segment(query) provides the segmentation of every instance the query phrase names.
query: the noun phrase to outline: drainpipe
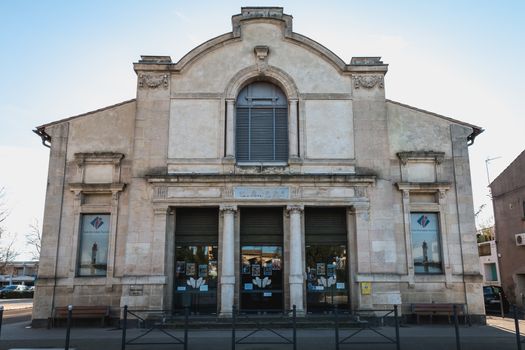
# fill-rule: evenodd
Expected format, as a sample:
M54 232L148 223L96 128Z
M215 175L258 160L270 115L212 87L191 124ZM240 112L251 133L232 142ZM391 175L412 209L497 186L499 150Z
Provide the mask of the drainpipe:
M471 322L467 297L466 285L465 278L465 268L463 254L461 223L459 206L458 187L457 183L456 162L454 152L454 141L451 129L451 138L452 152L453 168L454 182L456 209L458 224L459 243L460 247L460 252L462 271L462 279L464 290L464 295L466 316L470 327ZM473 143L473 138L471 143Z

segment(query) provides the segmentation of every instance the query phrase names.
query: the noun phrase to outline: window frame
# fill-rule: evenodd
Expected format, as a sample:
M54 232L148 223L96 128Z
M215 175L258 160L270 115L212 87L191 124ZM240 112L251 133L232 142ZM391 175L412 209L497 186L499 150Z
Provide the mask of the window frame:
M80 225L78 232L79 232L78 239L78 246L77 257L75 267L75 275L78 277L83 277L106 278L108 275L108 270L110 250L109 250L111 234L112 220L112 216L110 212L105 211L101 212L94 213L88 212L84 212L80 213L80 217L79 221ZM82 252L84 237L84 221L86 216L100 216L106 216L108 219L107 225L106 242L105 270L105 274L81 274L81 264Z
M410 218L410 229L411 241L412 259L411 263L414 269L414 274L418 276L435 275L445 275L445 267L443 246L444 244L443 239L443 235L441 225L441 213L438 211L411 210L409 214ZM439 263L441 271L437 272L417 272L416 269L414 253L414 229L412 225L412 215L424 215L426 214L434 214L436 219L437 231L437 241L439 244L439 256L440 260Z
M281 88L275 84L267 81L255 81L242 88L236 98L235 115L235 157L237 165L242 166L287 166L290 152L289 147L289 113L290 113L287 96ZM264 110L271 111L272 119L271 134L266 132L262 131L265 127L261 126L262 130L256 130L253 124L253 112L258 110L262 112ZM259 144L252 139L253 131L257 131L260 137L271 139L271 159L267 159L267 154L254 157L253 154L258 152L265 153L263 148L269 146L266 142ZM264 85L271 86L273 95L256 96L256 92L250 91L255 87L262 86L259 89L264 92ZM255 115L255 118L261 118L263 125L266 121L267 116L262 115ZM240 138L248 140L241 143ZM279 101L279 97L282 97L283 102ZM241 117L240 111L245 110ZM241 101L244 96L247 101Z

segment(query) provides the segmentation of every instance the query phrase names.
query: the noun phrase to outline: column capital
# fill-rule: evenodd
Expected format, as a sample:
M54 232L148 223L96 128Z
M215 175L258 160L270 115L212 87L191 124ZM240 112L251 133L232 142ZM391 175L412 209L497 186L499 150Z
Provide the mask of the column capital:
M353 209L355 213L359 213L366 212L370 209L370 204L368 203L355 203L353 204L352 205Z
M231 98L226 98L225 100L227 104L235 104L236 100L235 102L235 99Z
M237 205L221 205L219 209L220 209L220 211L224 213L227 212L235 213L238 210Z
M169 210L169 207L156 207L152 209L154 210L153 211L154 215L167 215Z
M286 208L288 214L301 214L304 210L304 206L302 205L288 205Z

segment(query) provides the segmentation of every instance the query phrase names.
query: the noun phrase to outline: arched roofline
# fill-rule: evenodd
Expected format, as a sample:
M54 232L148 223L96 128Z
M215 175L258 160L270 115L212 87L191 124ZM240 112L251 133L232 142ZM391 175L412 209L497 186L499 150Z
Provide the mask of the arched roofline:
M231 78L227 85L224 93L225 99L236 99L240 91L246 86L257 81L265 81L273 83L283 90L288 100L297 100L299 96L298 88L291 76L279 68L269 65L264 72L260 72L257 66L253 64L253 66L248 67L241 70Z
M302 47L320 57L330 64L341 74L347 73L380 72L386 73L388 65L379 60L379 57L364 57L352 58L351 64L346 64L342 59L333 52L321 44L305 36L292 31L292 16L283 13L283 9L279 7L250 7L252 8L241 8L242 13L237 15L232 16L232 32L226 33L211 39L201 44L190 51L185 55L176 63L171 63L171 59L167 57L169 60L161 63L155 60L144 59L134 64L134 70L155 71L170 71L174 73L181 72L189 67L201 57L215 50L235 42L241 41L243 27L249 23L269 23L275 25L281 29L285 41L298 46Z

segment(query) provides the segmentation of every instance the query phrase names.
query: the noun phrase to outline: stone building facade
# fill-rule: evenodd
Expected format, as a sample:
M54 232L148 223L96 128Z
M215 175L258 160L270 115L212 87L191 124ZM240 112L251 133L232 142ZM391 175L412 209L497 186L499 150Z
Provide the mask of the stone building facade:
M277 311L296 306L299 313L322 312L336 304L344 308L382 308L398 303L406 313L414 302L450 302L466 304L471 315L484 315L474 221L468 149L482 128L386 99L384 79L388 66L377 57L354 57L348 64L317 42L292 31L292 17L279 8L242 8L241 14L232 16L232 31L201 44L176 63L166 56L144 56L133 66L137 74L137 98L82 115L39 126L36 131L51 149L40 267L33 317L36 323L49 317L54 307L66 305L110 305L116 317L121 306L145 309L180 309L189 305L193 312L230 315L234 305L245 311Z
M525 306L525 195L525 150L490 184L494 211L496 239L501 279L501 285L510 302L521 307Z

